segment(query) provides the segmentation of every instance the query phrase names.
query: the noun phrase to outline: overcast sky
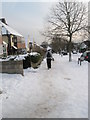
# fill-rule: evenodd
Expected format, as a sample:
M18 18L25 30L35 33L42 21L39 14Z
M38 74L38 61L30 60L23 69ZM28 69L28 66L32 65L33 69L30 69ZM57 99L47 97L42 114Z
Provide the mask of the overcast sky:
M56 0L52 0L52 3L51 1L49 2L45 2L45 1L46 0L37 0L38 1L38 2L35 2L36 1L36 0L33 2L28 2L33 0L28 0L27 1L26 3L25 0L22 0L25 2L18 2L18 1L23 1L21 0L15 0L13 1L17 1L17 2L10 2L11 0L3 0L4 2L2 2L2 17L5 17L8 24L18 32L22 34L25 38L26 40L28 35L29 35L31 40L35 39L34 40L35 42L39 44L43 41L44 41L44 38L40 35L40 31L42 31L44 27L45 21L47 20L45 20L50 11L50 8L54 5ZM40 1L44 1L44 2L41 2ZM81 1L83 0L78 0ZM87 1L89 0L85 0ZM4 1L8 1L6 2Z
M22 34L25 38L26 40L27 38L27 37L29 34L32 41L33 37L35 41L40 44L43 39L41 35L40 36L40 31L42 31L46 20L45 20L49 12L52 5L52 3L50 2L3 2L2 5L2 17L5 17L8 24L17 31Z

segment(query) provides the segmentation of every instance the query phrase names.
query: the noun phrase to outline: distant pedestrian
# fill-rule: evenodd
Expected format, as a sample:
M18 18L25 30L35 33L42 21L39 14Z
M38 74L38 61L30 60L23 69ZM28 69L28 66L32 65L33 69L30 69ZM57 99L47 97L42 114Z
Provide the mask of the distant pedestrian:
M52 56L51 49L49 47L47 50L46 56L47 64L47 68L50 69L51 67L51 60L53 59L54 60Z

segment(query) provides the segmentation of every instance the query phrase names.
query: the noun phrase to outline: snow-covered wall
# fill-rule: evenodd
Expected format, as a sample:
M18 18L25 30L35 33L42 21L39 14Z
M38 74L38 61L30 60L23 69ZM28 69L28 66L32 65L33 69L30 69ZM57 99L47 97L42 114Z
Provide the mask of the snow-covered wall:
M1 29L2 26L0 26L0 55L4 54L3 53L2 44L2 40Z
M9 60L11 61L4 61L0 62L0 73L4 73L13 74L22 74L23 76L23 61L15 61Z

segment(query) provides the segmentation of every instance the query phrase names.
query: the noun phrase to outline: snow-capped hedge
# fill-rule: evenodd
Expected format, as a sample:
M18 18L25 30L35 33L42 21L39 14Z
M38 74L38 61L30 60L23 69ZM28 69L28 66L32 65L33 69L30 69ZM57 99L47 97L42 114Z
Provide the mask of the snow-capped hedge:
M30 56L28 55L33 56L39 56L40 54L36 52L31 52L33 53L29 53L21 55L11 55L0 59L0 61L4 61L15 60L15 61L20 60L25 60L25 57Z
M29 67L37 68L37 66L41 63L42 59L42 57L39 53L35 52L31 52L33 53L29 53L21 55L14 55L8 56L5 58L0 59L1 63L3 61L12 61L10 60L15 61L21 61L22 59L23 63L23 68L25 69ZM39 63L39 61L40 61L40 62ZM32 64L31 65L31 63L32 63Z
M41 55L39 53L35 52L31 52L30 55L32 56L36 56Z
M40 60L41 56L39 53L37 54L31 54L31 62L36 63Z

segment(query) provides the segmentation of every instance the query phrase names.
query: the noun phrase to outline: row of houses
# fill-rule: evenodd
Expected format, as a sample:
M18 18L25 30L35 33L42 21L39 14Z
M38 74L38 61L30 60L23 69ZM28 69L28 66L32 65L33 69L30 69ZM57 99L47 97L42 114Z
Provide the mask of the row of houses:
M19 33L17 32L9 26L4 18L3 18L1 19L0 20L0 56L4 56L16 54L21 54L26 51L25 40L23 36Z

